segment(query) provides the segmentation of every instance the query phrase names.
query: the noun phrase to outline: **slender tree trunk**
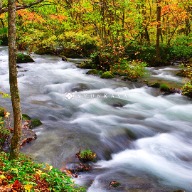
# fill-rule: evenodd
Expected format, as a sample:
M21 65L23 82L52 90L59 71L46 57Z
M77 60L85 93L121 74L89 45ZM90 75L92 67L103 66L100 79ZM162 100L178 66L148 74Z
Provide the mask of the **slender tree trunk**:
M3 20L4 19L0 19L2 27L4 28L5 26Z
M188 17L185 21L185 35L188 36L191 32L191 27L189 18Z
M124 47L125 45L125 7L123 7L122 20L122 41Z
M160 6L161 0L157 0L157 23L156 38L156 60L157 62L161 62L160 49L160 45L161 29L161 4Z
M19 153L20 146L19 143L21 135L21 123L22 125L21 113L20 100L18 86L17 77L16 58L16 27L15 23L16 15L16 1L14 0L8 0L8 29L9 49L9 78L11 97L14 120L14 132L13 136L11 140L11 144L10 159L14 159L18 157Z

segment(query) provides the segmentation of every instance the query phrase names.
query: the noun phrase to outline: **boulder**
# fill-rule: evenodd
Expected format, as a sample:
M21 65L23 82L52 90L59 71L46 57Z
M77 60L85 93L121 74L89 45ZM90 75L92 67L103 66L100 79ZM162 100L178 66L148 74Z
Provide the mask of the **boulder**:
M33 129L34 128L39 126L43 124L42 123L39 119L34 119L29 116L26 114L22 114L22 120L29 123L29 128Z
M91 69L93 70L89 70L86 74L94 75L98 75L100 71L99 71L95 69Z
M68 61L67 57L63 56L62 57L62 61Z
M39 119L33 119L29 120L31 121L31 128L34 128L39 126L43 124L42 123Z
M30 142L36 139L37 137L37 136L34 131L33 131L30 129L24 129L26 128L22 129L22 135L20 141L20 146L26 145L25 144Z
M22 53L17 53L17 63L25 63L34 62L34 60L30 57L32 56Z
M31 120L31 117L26 114L22 114L22 120Z
M78 163L77 162L73 163L69 163L66 165L66 169L71 172L73 173L84 172L90 171L92 168L89 164L82 163Z

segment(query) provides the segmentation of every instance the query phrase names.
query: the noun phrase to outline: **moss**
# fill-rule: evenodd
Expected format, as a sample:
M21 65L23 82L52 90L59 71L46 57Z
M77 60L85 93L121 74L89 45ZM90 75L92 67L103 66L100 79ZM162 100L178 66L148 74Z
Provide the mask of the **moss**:
M101 78L104 78L109 79L114 77L114 75L109 71L104 72L101 76Z
M31 120L31 116L30 118L27 114L22 114L22 120Z
M149 86L156 88L160 88L160 83L157 82L151 85Z
M34 62L34 60L30 57L32 56L22 53L17 53L17 63L25 63Z
M34 128L39 126L43 124L42 123L39 119L32 119L31 122L31 127Z
M91 150L90 149L86 149L86 150L79 151L76 155L80 161L84 162L95 161L96 157L97 157L96 153L95 153Z
M134 135L136 134L131 131L132 130L126 129L126 133L129 137L129 138L133 140L137 139L136 135Z
M160 90L162 91L169 92L170 90L170 88L165 84L160 84Z
M99 74L99 71L95 69L91 69L93 70L89 70L86 74L97 75Z

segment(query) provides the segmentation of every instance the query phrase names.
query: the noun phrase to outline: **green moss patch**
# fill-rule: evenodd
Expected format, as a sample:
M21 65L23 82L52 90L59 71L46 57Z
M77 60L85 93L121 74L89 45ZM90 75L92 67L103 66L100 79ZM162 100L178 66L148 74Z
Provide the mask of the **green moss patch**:
M42 123L39 119L31 119L31 127L34 128L39 126L43 124Z
M22 120L31 120L31 117L26 114L22 114Z
M95 69L91 69L93 70L89 70L86 74L95 75L99 75L100 71L99 71Z
M34 60L30 57L32 56L22 53L17 53L17 63L25 63L34 62Z
M114 77L114 75L109 71L104 72L101 76L101 78L109 79Z

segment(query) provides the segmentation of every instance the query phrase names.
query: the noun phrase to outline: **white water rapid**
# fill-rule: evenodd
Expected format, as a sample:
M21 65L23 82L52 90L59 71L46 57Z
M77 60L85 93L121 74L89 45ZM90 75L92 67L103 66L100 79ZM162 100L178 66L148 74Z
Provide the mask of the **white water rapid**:
M88 186L88 192L122 191L141 192L172 192L179 189L183 190L187 192L192 192L192 100L178 94L166 95L161 95L157 89L145 86L139 87L131 83L114 79L110 80L103 79L90 75L86 75L87 70L77 68L73 63L61 61L61 58L47 55L41 56L33 54L34 63L19 64L18 73L18 78L23 112L34 118L39 118L43 123L43 125L35 129L38 137L35 141L25 147L22 152L32 155L36 160L50 163L59 168L71 161L79 150L89 148L96 152L99 160L93 166L93 170L87 173L82 173L75 181L79 184ZM0 90L9 93L8 67L8 58L7 47L0 47ZM183 80L166 71L175 71L171 68L166 68L158 70L151 68L152 75L160 78L172 80L179 83ZM11 106L10 100L0 98L0 105L4 106L10 110ZM116 188L110 186L110 181L117 181L122 184Z

